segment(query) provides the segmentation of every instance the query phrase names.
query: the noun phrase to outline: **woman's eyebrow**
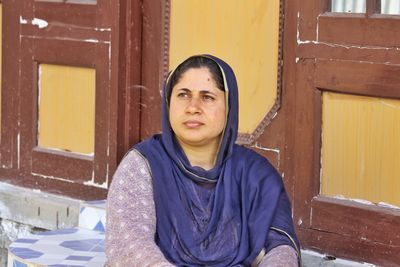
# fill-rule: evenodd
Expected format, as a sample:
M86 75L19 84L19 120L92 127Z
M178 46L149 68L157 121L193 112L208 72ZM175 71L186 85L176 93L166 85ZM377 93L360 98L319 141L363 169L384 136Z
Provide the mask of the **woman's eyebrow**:
M203 94L210 94L215 95L217 94L213 92L208 90L200 90L200 93Z
M210 90L205 89L201 90L200 88L199 93L203 95L207 94L216 95L217 95L216 93ZM196 90L192 90L188 88L184 87L180 88L179 88L176 90L180 92L182 91L186 93L192 93L194 91L198 91Z
M183 87L184 88L178 88L178 92L179 91L191 92L191 90L187 88Z

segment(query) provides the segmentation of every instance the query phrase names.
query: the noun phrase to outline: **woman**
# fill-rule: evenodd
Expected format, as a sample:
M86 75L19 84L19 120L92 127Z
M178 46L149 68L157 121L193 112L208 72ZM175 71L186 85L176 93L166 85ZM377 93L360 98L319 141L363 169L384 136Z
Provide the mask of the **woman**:
M298 266L299 245L293 229L290 204L280 176L266 159L251 150L235 144L238 127L238 95L236 79L232 70L224 61L209 55L200 55L187 59L171 72L164 87L163 98L162 133L135 146L124 158L115 174L108 196L106 250L109 266Z

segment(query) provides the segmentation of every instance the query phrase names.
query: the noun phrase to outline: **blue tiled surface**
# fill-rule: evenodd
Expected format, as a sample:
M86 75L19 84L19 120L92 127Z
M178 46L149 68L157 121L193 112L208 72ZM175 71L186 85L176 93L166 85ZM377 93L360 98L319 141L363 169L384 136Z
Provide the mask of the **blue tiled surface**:
M36 266L61 267L99 267L104 266L106 259L104 251L104 237L106 216L105 211L106 203L104 199L100 201L92 201L82 203L79 218L79 228L42 232L35 234L31 234L23 238L18 239L10 245L9 252L9 267L27 267Z
M35 243L39 240L37 239L31 239L21 238L17 240L14 242L23 243L32 243L30 244Z
M79 228L82 228L92 230L100 231L104 232L105 230L106 218L106 203L103 199L102 201L93 201L82 203L80 211L79 220Z
M86 239L84 240L77 240L65 241L60 244L60 246L68 248L73 250L80 251L104 251L103 240L101 239Z
M92 259L94 257L84 256L69 256L65 259L68 260L73 260L84 261L88 261Z
M78 229L74 228L71 228L67 229L63 229L55 231L50 231L40 232L34 235L55 235L72 234L78 232Z
M29 248L25 248L11 247L9 250L16 256L17 256L23 259L30 259L39 257L43 255L43 253L39 251L34 250Z
M99 221L95 227L94 226L94 230L99 231L105 232L105 227L103 223L104 222Z
M16 267L29 267L27 265L16 260L14 260L13 263L13 265L11 266Z
M45 234L35 235L32 234L22 239L12 243L9 250L10 256L15 256L26 262L43 266L89 266L104 266L106 259L104 251L104 232L94 231L83 229L65 229L67 230L50 231ZM34 243L25 240L37 240Z
M63 264L55 264L53 265L49 265L49 267L86 267L83 265L71 265L67 264L69 265Z

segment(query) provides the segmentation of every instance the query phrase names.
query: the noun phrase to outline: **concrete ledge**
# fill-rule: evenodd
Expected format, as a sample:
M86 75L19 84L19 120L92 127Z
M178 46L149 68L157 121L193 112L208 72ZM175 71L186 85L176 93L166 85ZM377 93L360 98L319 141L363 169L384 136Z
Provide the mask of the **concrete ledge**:
M51 230L76 227L78 224L80 200L78 200L30 189L19 187L5 183L0 183L0 218L40 228Z
M342 259L338 259L333 257L321 254L313 251L307 250L303 250L301 251L302 255L302 267L375 267L376 265L371 264L367 263L363 263L352 261Z

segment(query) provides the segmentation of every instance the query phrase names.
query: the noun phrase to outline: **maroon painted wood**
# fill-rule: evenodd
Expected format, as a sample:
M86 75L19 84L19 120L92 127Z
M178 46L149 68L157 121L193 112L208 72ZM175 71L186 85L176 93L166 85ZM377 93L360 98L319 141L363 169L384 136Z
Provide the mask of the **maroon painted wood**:
M122 0L116 1L98 0L96 5L57 3L29 0L25 1L7 1L3 6L4 22L5 27L3 49L4 54L3 67L1 157L0 180L19 185L84 199L97 199L105 197L107 185L110 181L118 163L118 152L121 156L130 145L139 139L139 119L138 106L140 95L128 91L132 85L140 85L141 61L141 26L142 16L140 0ZM94 156L87 156L37 147L38 66L42 63L87 67L96 69L95 132ZM32 18L40 18L48 24L42 28L32 24ZM127 53L130 59L124 58Z
M400 36L392 30L400 27L400 20L396 17L376 14L377 1L368 0L367 14L341 14L328 12L329 1L322 1L320 5L313 3L305 3L299 0L287 5L285 36L289 36L284 51L286 67L284 79L284 90L289 90L287 97L287 105L291 106L286 114L286 127L292 130L286 134L286 155L285 159L286 173L293 179L294 195L294 218L303 247L316 250L333 256L369 262L384 266L398 266L400 253L399 238L399 210L375 205L365 205L346 200L341 200L320 196L321 128L322 124L321 115L322 106L321 95L322 91L331 91L349 94L400 99L399 80L399 54L396 48L400 40Z

